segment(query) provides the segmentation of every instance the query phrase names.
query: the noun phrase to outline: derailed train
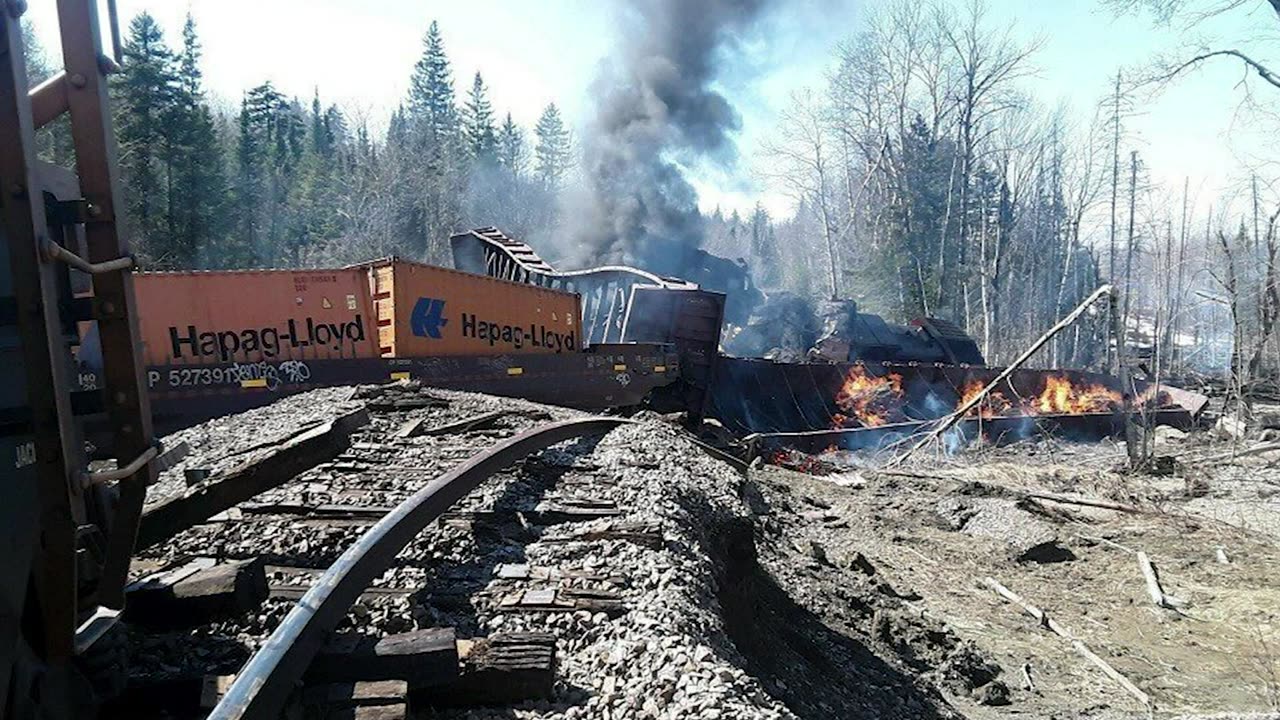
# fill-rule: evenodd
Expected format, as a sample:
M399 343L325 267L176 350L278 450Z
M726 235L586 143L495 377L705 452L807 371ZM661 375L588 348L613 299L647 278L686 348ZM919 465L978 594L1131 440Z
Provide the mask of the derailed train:
M142 356L154 414L161 427L170 428L210 415L268 402L282 394L318 386L404 378L419 379L443 386L480 389L496 383L502 392L573 405L603 407L634 399L675 377L679 366L658 346L583 346L581 304L577 295L396 259L385 259L339 269L137 273L135 279ZM82 387L92 389L102 369L93 324L85 324L78 357ZM558 372L560 382L545 382Z
M526 246L490 227L453 236L456 270L392 258L328 269L136 273L134 278L145 376L155 418L162 429L171 429L219 413L269 402L278 396L324 385L412 378L436 386L483 391L588 408L636 405L648 399L660 407L705 414L717 375L725 381L741 373L716 370L730 359L721 353L725 327L740 339L776 322L746 319L763 298L744 273L724 272L725 265L699 279L717 283L722 290L622 266L559 273ZM939 320L923 319L910 327L894 326L845 302L828 322L823 338L814 336L825 360L983 364L975 344L959 330ZM92 390L102 370L94 323L84 323L77 358L82 388ZM733 316L744 328L725 318L726 299L739 291L749 299Z
M796 309L791 298L769 304L744 275L718 269L699 278L723 289L622 266L559 273L527 246L490 227L453 236L456 270L392 258L330 269L137 273L135 279L145 376L157 424L164 430L317 386L402 379L593 409L651 404L660 409L687 411L693 419L712 418L741 437L755 433L827 433L928 420L951 411L976 386L995 376L971 337L939 318L922 318L907 326L892 325L846 301ZM1116 379L1091 373L1026 371L993 395L1004 404L983 412L1008 416L1107 413L1119 405L1121 393ZM78 357L83 387L91 390L100 371L92 323L87 325ZM1010 396L1035 398L1044 392L1051 377L1085 400L1052 404L1007 401ZM725 319L726 299L742 290L749 300L746 306ZM776 356L767 361L750 357L772 347ZM724 353L725 345L748 356L740 358Z
M814 344L821 362L778 363L721 353L726 323L740 344L763 297L741 264L696 251L678 279L624 266L559 272L522 243L488 227L452 237L455 270L392 259L341 268L202 273L139 273L116 219L119 196L106 79L121 51L104 45L95 1L59 0L57 10L65 70L29 92L18 19L26 3L10 1L0 13L0 296L0 457L4 457L0 527L0 717L79 717L86 697L111 693L121 653L119 615L146 494L163 460L157 439L168 429L312 387L405 379L592 409L640 405L687 412L691 419L710 418L735 433L818 433L809 442L826 443L825 433L887 428L941 413L992 374L963 332L934 319L899 328L846 305ZM984 413L1079 411L1106 414L1121 390L1112 378L1067 373L1065 385L1106 390L1077 398L1046 374L1022 373ZM69 114L76 162L75 173L36 161L34 130ZM116 464L111 470L92 467L85 451L86 429L97 425L96 451Z
M649 343L584 343L580 295L392 258L336 269L139 273L135 277L141 348L154 417L161 429L172 429L206 417L269 402L282 395L320 386L411 378L442 387L481 390L582 407L599 408L638 403L651 389L674 382L679 375L679 359L664 345ZM82 387L92 390L102 369L93 324L87 323L77 356Z

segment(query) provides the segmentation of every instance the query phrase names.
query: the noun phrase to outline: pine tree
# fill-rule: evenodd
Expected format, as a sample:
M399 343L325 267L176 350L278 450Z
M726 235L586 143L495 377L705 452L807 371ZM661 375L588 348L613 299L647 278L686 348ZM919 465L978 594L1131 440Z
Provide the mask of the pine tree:
M402 148L407 144L409 137L408 123L404 106L401 103L392 114L389 123L386 140L386 144L390 147L395 148Z
M464 110L464 131L470 156L480 164L487 164L496 161L497 141L493 112L481 74L477 71Z
M328 130L326 123L326 115L322 108L319 96L318 86L313 91L313 99L311 105L311 109L309 133L309 149L314 155L322 157L331 157L333 146L333 139Z
M168 124L179 92L173 53L164 42L161 28L150 14L143 12L132 20L124 50L124 68L114 83L121 101L117 104L121 169L124 177L125 205L140 252L148 259L164 264L175 263L175 253L166 234L171 224L168 214L168 181L166 169L171 156L166 147L170 141Z
M424 40L424 52L415 65L410 81L408 105L408 118L412 126L423 136L435 143L453 134L457 126L457 118L451 68L443 46L443 40L437 22L433 21Z
M251 267L274 258L278 233L281 166L278 161L289 158L287 139L281 144L280 120L282 106L287 107L283 98L268 81L248 91L243 98L238 124L239 138L236 155L237 162L236 205L237 228L234 241L227 244L227 253L220 259L225 266Z
M550 103L541 115L535 128L537 142L535 152L538 178L548 187L557 188L569 167L570 151L570 139L555 103Z
M183 46L178 58L178 68L176 101L171 116L170 148L173 152L170 167L170 219L176 253L174 266L188 268L204 262L217 253L217 244L225 230L226 204L226 182L223 153L212 113L205 98L200 67L201 52L193 17L189 13L183 27Z
M752 265L756 272L756 284L765 287L774 287L780 279L779 273L781 261L776 243L772 218L760 202L757 202L753 210L750 222L750 252L755 261Z
M410 153L401 158L400 174L408 180L403 188L398 188L396 232L420 247L420 256L428 260L445 261L447 249L446 237L463 224L462 200L467 188L468 155L465 137L460 133L450 66L438 24L433 21L424 40L423 54L415 65L411 78L406 117L410 140Z
M301 165L297 196L290 204L298 209L293 213L294 225L290 230L287 244L295 258L312 247L329 243L342 233L343 221L340 210L341 196L337 179L342 176L352 176L355 172L355 162L349 151L345 119L335 105L323 111L317 90L313 98L307 148Z
M504 122L498 133L497 141L498 149L498 162L518 178L523 175L527 161L524 132L514 121L512 115L508 112Z

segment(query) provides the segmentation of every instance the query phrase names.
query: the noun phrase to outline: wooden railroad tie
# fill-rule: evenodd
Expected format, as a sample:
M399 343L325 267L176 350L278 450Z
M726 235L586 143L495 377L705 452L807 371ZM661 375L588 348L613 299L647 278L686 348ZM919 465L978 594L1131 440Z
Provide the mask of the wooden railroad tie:
M548 633L499 633L484 639L456 640L452 628L434 628L377 639L353 634L340 635L328 644L315 659L306 676L307 688L303 693L303 706L317 717L365 718L383 720L405 717L413 708L499 705L552 697L556 666L556 640Z
M408 687L404 681L395 680L336 683L308 687L302 693L303 716L327 720L404 720L409 716Z
M462 666L462 672L453 683L410 692L411 704L415 706L450 706L501 705L552 697L556 668L556 639L550 633L501 633L483 639L459 641L459 650Z
M438 436L484 429L489 429L497 425L497 421L510 413L504 410L487 412L457 421L424 428L427 418L419 418L407 421L393 435L397 438L407 438L421 436Z
M306 676L307 681L324 683L402 679L412 689L446 683L457 677L459 659L455 631L451 628L432 628L378 638L355 633L344 633L335 636L313 659Z
M610 617L615 617L625 612L625 605L620 596L612 591L577 588L553 588L516 591L507 595L500 600L497 609L503 612L569 612L584 610L593 613L603 612Z
M163 541L269 489L280 485L303 472L338 456L349 446L351 433L369 422L368 412L360 408L292 437L265 456L248 462L223 475L216 477L184 495L169 499L146 510L142 516L137 543L138 548L148 547Z
M258 558L220 563L210 558L197 558L179 567L146 576L127 586L125 620L143 626L165 628L190 627L256 610L269 595L263 562Z

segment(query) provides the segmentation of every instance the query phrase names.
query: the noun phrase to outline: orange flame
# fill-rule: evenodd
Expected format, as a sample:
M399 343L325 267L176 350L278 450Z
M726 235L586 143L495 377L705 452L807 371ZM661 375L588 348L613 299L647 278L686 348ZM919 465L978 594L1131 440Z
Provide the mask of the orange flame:
M1044 389L1034 403L1034 410L1044 414L1077 414L1097 412L1110 412L1118 407L1124 402L1120 393L1099 384L1076 386L1066 376L1046 376Z
M896 373L878 376L868 374L864 366L854 366L849 371L835 399L836 405L844 412L833 415L833 426L844 427L851 417L864 427L873 427L884 425L896 414L900 414L903 401L902 376Z
M967 414L984 418L1004 417L1020 415L1063 414L1081 414L1113 411L1122 405L1122 394L1101 384L1075 384L1065 375L1046 375L1044 387L1038 396L1018 402L1011 401L1001 391L993 390ZM963 389L960 404L965 404L978 394L986 384L983 380L975 378L968 381Z
M973 408L968 412L968 416L976 416L986 419L1019 414L1019 410L1015 403L1009 400L1001 390L994 390L989 393ZM960 400L956 407L965 405L982 391L986 383L977 378L972 378L964 386Z

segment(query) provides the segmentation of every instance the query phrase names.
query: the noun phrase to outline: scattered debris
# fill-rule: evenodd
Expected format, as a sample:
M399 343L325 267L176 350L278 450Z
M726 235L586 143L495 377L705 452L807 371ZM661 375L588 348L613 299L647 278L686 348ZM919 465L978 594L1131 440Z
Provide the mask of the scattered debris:
M1152 439L1155 445L1160 446L1174 446L1182 444L1188 438L1188 433L1182 430L1166 425L1159 425L1152 431Z
M1224 415L1218 419L1213 428L1215 434L1222 438L1234 441L1239 441L1245 439L1247 426L1241 418Z
M1034 618L1043 627L1071 643L1076 651L1118 683L1128 692L1148 708L1154 708L1150 696L1139 688L1107 662L1097 655L1068 630L1040 609L1029 603L994 579L987 576L982 582L1005 599L1021 607L1024 612Z
M1137 551L1136 558L1147 588L1148 593L1152 601L1156 606L1167 609L1173 609L1186 605L1185 601L1165 594L1159 580L1156 569L1144 551Z

